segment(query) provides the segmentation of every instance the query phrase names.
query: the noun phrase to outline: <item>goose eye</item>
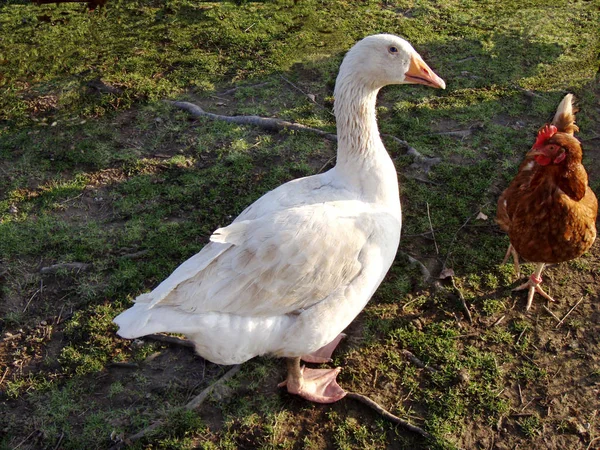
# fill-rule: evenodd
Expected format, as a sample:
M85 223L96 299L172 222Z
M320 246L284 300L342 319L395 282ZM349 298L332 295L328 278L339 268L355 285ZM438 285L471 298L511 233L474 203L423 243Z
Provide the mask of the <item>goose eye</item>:
M398 53L398 51L397 47L393 46L389 47L389 52L392 53Z

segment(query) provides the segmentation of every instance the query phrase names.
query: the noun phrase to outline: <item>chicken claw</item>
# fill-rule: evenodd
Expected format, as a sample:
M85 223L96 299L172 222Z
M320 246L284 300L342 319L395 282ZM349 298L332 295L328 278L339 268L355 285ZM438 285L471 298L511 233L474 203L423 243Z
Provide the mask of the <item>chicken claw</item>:
M535 272L531 275L528 281L512 290L517 291L522 290L527 288L529 289L526 308L527 312L531 308L533 300L533 297L536 292L548 300L554 302L555 300L550 296L542 289L540 285L542 282L541 273L544 267L544 263L540 263L537 267Z

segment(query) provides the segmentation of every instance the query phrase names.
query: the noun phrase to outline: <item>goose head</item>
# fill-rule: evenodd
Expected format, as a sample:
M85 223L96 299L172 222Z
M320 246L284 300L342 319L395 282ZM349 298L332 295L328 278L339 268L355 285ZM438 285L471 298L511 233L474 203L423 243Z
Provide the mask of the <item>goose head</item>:
M445 89L445 82L431 70L421 57L407 41L394 35L386 34L379 34L366 37L353 46L344 59L338 77L338 83L345 79L349 81L360 82L373 89L377 89L390 84L421 84L432 87Z

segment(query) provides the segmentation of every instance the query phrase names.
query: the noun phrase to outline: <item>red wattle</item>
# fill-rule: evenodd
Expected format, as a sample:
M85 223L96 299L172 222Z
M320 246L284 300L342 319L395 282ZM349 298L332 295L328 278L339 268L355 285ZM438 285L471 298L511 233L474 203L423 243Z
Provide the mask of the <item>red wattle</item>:
M551 160L548 156L542 155L536 155L534 158L538 164L539 164L542 166L546 166L550 164Z

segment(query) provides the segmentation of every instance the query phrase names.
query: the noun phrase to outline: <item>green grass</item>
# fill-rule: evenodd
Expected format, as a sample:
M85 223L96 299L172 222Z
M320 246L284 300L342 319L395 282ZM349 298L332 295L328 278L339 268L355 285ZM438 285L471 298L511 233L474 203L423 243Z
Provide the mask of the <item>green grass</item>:
M0 379L0 449L17 447L106 448L161 418L165 423L137 444L139 448L455 448L487 440L503 422L507 447L543 445L540 436L554 426L562 436L573 436L567 416L546 417L555 377L570 385L577 372L597 381L599 370L587 356L596 329L587 300L559 329L537 301L536 317L521 314L524 297L509 292L515 277L512 264L499 265L508 240L492 225L497 197L515 173L521 158L566 91L575 93L581 110L577 117L589 169L597 165L595 131L599 127L597 79L600 13L585 1L468 2L448 1L320 1L192 2L187 0L109 1L106 7L89 14L78 4L36 6L24 1L7 1L0 6ZM422 154L443 160L427 174L415 170L403 147L384 137L399 172L404 222L400 255L368 307L349 329L350 338L334 356L343 387L373 396L390 411L426 429L433 437L429 443L391 425L373 412L349 401L321 408L276 391L284 371L281 361L261 357L251 362L196 414L176 409L223 373L219 367L162 345L120 340L111 319L130 304L131 298L154 287L185 259L201 249L214 229L227 224L258 196L290 179L315 173L331 162L336 147L310 134L276 133L231 124L194 120L161 100L174 98L198 102L207 111L274 116L333 131L332 92L342 54L359 38L379 31L404 35L448 85L446 92L419 87L387 87L379 96L380 131L407 141ZM549 271L552 291L565 300L549 307L562 317L580 296L596 292L593 276L598 270L598 254L593 248L587 256ZM447 281L426 282L407 254L423 262L436 278L443 263L453 271L475 321L469 325L457 292ZM90 264L89 270L41 275L40 268L71 261ZM514 387L518 384L532 401L530 416L513 416L523 408ZM401 354L407 349L436 372L416 367ZM133 360L138 368L122 368L110 364ZM596 170L589 171L592 188L600 187ZM315 96L315 104L288 82ZM592 413L581 398L582 417ZM443 133L468 130L463 138ZM490 218L486 221L475 219L480 211Z

